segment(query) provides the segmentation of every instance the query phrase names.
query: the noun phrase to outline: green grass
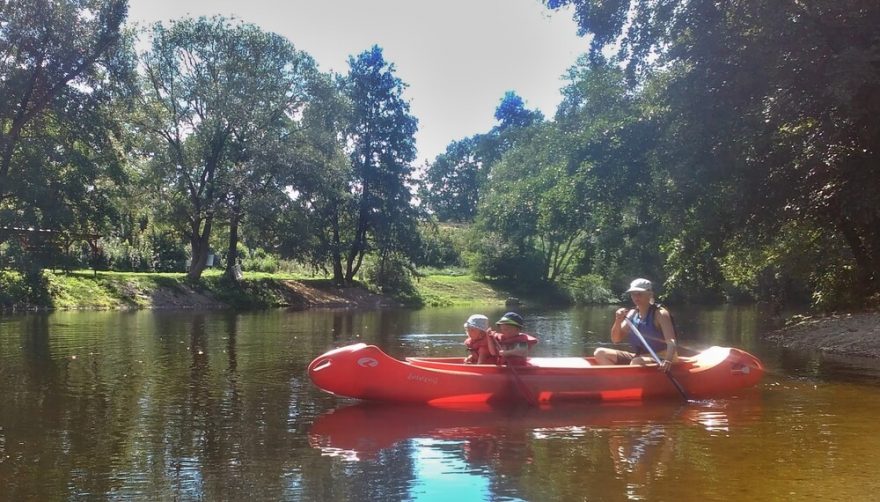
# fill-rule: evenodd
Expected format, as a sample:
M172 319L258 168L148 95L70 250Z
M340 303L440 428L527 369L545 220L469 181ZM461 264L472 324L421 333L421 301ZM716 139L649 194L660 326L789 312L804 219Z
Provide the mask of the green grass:
M478 305L490 305L503 304L508 295L483 282L478 281L467 275L445 275L429 274L415 281L415 287L425 306L455 306Z
M284 285L284 281L298 281L309 287L320 289L333 286L326 278L308 277L302 274L282 273L277 274L245 272L243 282L235 283L224 278L221 270L207 270L196 284L189 284L184 273L95 272L86 270L79 270L65 273L44 271L40 279L26 279L18 272L0 271L0 309L33 309L86 310L172 308L200 307L207 306L258 309L297 304L303 300ZM453 271L433 271L414 281L417 295L414 305L429 306L502 305L509 294L501 289L475 279L459 270Z

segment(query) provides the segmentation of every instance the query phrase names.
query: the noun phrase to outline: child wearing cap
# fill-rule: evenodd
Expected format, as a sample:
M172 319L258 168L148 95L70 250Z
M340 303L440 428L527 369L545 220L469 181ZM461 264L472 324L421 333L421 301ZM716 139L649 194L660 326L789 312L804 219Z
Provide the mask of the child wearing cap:
M521 331L524 325L523 317L515 312L507 312L496 323L497 331L490 331L489 335L493 341L489 345L490 352L499 364L503 362L514 365L524 365L531 348L539 341L534 337Z
M489 322L487 316L476 314L470 316L464 324L467 336L465 342L468 354L464 362L470 364L484 364L494 362L494 357L490 354L488 333L489 329Z

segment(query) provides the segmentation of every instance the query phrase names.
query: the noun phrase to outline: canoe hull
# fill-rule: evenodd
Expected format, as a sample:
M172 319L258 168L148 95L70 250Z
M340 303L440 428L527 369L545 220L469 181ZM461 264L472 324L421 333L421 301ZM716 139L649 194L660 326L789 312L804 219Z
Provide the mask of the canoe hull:
M316 358L308 367L308 374L315 385L325 391L339 396L375 401L442 404L511 401L533 401L544 402L592 400L597 401L622 401L677 396L678 392L671 382L653 366L598 366L589 358L531 358L530 364L512 369L505 366L462 364L459 358L410 358L404 361L390 357L377 347L360 343L332 350ZM735 348L713 347L673 368L672 374L682 385L690 397L700 398L727 395L758 384L764 372L762 364L754 356Z

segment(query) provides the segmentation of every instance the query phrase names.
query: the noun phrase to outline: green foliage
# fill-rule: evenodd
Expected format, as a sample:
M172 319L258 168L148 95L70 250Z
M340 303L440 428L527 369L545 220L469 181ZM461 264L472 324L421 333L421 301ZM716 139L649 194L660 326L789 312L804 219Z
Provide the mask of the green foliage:
M688 301L698 303L714 303L723 299L721 287L722 279L717 250L705 239L696 239L689 233L672 240L662 248L667 258L665 269L669 274L664 282L667 298L673 301Z
M349 237L350 247L344 251L347 255L344 281L351 284L368 251L375 250L381 263L395 263L404 257L411 259L416 256L419 246L416 224L417 213L412 203L409 187L412 182L413 169L410 163L416 158L415 137L418 121L410 112L409 103L403 97L404 83L394 75L395 67L384 59L381 48L375 46L355 57L349 57L350 72L345 79L344 91L352 105L352 116L345 131L350 150L349 155L354 176L352 188L357 207L357 215Z
M462 266L465 264L463 255L465 251L470 233L468 227L443 224L426 223L419 226L420 233L421 251L415 265L419 267L433 267L438 268Z
M575 277L565 280L563 284L566 290L574 303L579 304L605 304L617 302L617 298L614 296L605 279L597 275L590 274Z
M421 301L413 282L414 271L407 257L395 254L385 255L381 257L368 259L363 270L367 283L377 292L381 294L391 296L402 303L410 305L419 305Z
M495 233L485 232L482 240L474 241L471 246L473 256L471 265L476 277L480 278L495 279L522 283L528 285L536 285L544 282L542 258L536 250L524 248Z
M41 274L32 273L26 274L0 270L0 309L8 310L15 309L25 309L50 306L51 302L46 282Z
M778 304L808 301L825 311L870 303L880 289L880 161L880 38L880 4L870 0L817 0L810 2L729 1L544 0L551 9L571 5L582 34L591 36L590 52L569 70L556 116L548 121L511 90L499 100L493 129L453 143L427 167L417 196L435 223L427 224L413 202L416 118L411 115L403 83L377 46L351 58L347 76L320 75L309 55L296 51L290 42L251 25L219 18L184 19L155 27L135 85L134 41L121 31L127 4L117 0L4 3L0 50L8 56L0 70L0 227L34 228L53 232L1 234L0 265L23 271L21 276L3 276L0 300L5 305L87 304L78 291L95 297L94 306L145 305L141 282L100 275L101 292L78 282L82 277L39 273L44 268L182 271L190 254L195 258L190 279L198 279L206 254L215 253L231 268L239 254L244 270L272 272L291 265L352 284L363 262L376 288L415 302L413 265L447 270L470 266L474 274L555 296L564 289L577 301L601 301L638 276L650 277L677 301L757 300ZM250 291L219 282L212 277L199 287L231 291L239 305L271 305L284 293L267 284Z
M215 221L226 215L230 223L230 249L235 250L238 226L243 212L255 199L268 198L278 200L291 184L289 138L296 138L297 125L291 118L301 111L308 98L309 84L316 71L311 57L294 49L292 43L277 35L264 32L255 26L215 17L173 21L167 27L157 23L152 30L152 48L140 58L145 69L140 106L139 126L153 137L152 174L170 207L172 220L191 243L193 262L189 272L192 281L199 277L204 266Z
M353 189L354 173L341 141L352 117L352 104L344 92L344 79L334 79L320 74L312 83L310 93L313 97L303 113L302 125L303 143L297 151L296 161L301 167L301 175L296 186L300 197L285 202L281 207L269 206L260 214L272 214L276 216L266 218L267 228L259 233L260 242L275 242L273 250L286 259L293 259L325 272L330 265L336 283L343 283L342 254L350 247L355 235L354 225L357 220L357 200Z
M154 271L153 256L148 242L144 241L133 243L129 241L124 241L116 237L113 236L102 239L102 251L103 255L108 261L107 265L114 270L123 271Z
M478 153L478 136L450 143L443 154L439 155L428 167L420 185L419 196L427 208L442 222L463 222L472 221L476 213L482 186L486 181L488 167Z
M121 135L123 115L117 113L120 93L131 77L133 66L129 42L122 30L128 3L118 0L72 0L58 1L37 0L3 2L0 29L0 52L4 55L0 70L0 227L35 228L64 234L105 232L116 216L112 202L126 182L123 168L125 151ZM35 266L51 265L65 252L64 243L60 243L43 256L29 260Z
M778 306L794 302L804 304L810 303L820 311L833 311L862 303L865 295L861 289L853 287L856 276L846 244L832 234L828 234L815 226L789 222L777 233L759 241L753 236L742 236L730 242L722 261L722 269L728 287L726 293L729 299L757 300Z
M258 272L273 273L279 271L279 261L277 257L268 253L263 248L256 248L250 251L242 245L241 247L244 252L241 254L242 258L242 270Z
M494 117L499 123L499 129L505 129L515 127L528 127L541 123L544 118L542 113L537 110L528 110L523 99L513 91L507 91L496 109Z
M159 232L152 235L150 240L152 245L153 272L183 272L188 256L183 244L179 238L168 232Z
M507 91L495 111L495 118L499 123L488 132L450 143L443 154L439 155L428 167L419 189L419 195L428 210L441 222L469 222L474 220L479 202L487 187L490 172L506 152L512 150L520 141L527 141L533 128L540 125L545 118L539 110L528 110L522 98L512 91Z
M739 241L766 243L792 223L799 228L822 229L841 250L839 263L795 259L803 254L793 241L759 246L780 259L766 261L756 254L748 288L739 282L738 291L773 289L779 301L797 301L802 287L785 283L787 277L808 277L825 285L813 299L816 306L832 303L831 298L850 299L841 283L819 277L854 278L866 297L880 288L880 208L873 202L880 187L880 136L876 118L880 110L880 80L876 27L880 20L880 4L867 0L819 0L803 4L741 0L730 2L662 2L579 0L544 0L551 9L571 4L582 34L593 36L589 61L596 66L615 50L611 61L624 67L630 90L647 98L650 105L641 108L657 126L657 144L649 149L651 161L641 175L660 175L650 194L654 198L653 211L669 237L663 239L664 269L673 292L682 297L698 297L723 288L722 249ZM732 264L724 265L730 276Z

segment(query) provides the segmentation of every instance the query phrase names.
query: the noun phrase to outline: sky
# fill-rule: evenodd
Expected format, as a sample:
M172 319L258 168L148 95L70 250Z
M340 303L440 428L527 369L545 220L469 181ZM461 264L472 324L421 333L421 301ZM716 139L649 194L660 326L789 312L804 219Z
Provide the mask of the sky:
M345 74L348 70L348 58L377 45L382 48L385 60L395 65L395 73L407 86L403 95L410 103L410 111L419 121L419 131L416 135L417 165L432 161L450 142L488 131L495 125L494 112L505 92L512 90L522 97L528 109L540 109L547 118L552 117L561 99L564 73L588 47L586 40L576 35L577 28L568 10L550 12L537 0L284 0L129 0L129 23L149 24L185 17L220 15L233 17L286 37L297 49L309 53L317 62L321 70Z

